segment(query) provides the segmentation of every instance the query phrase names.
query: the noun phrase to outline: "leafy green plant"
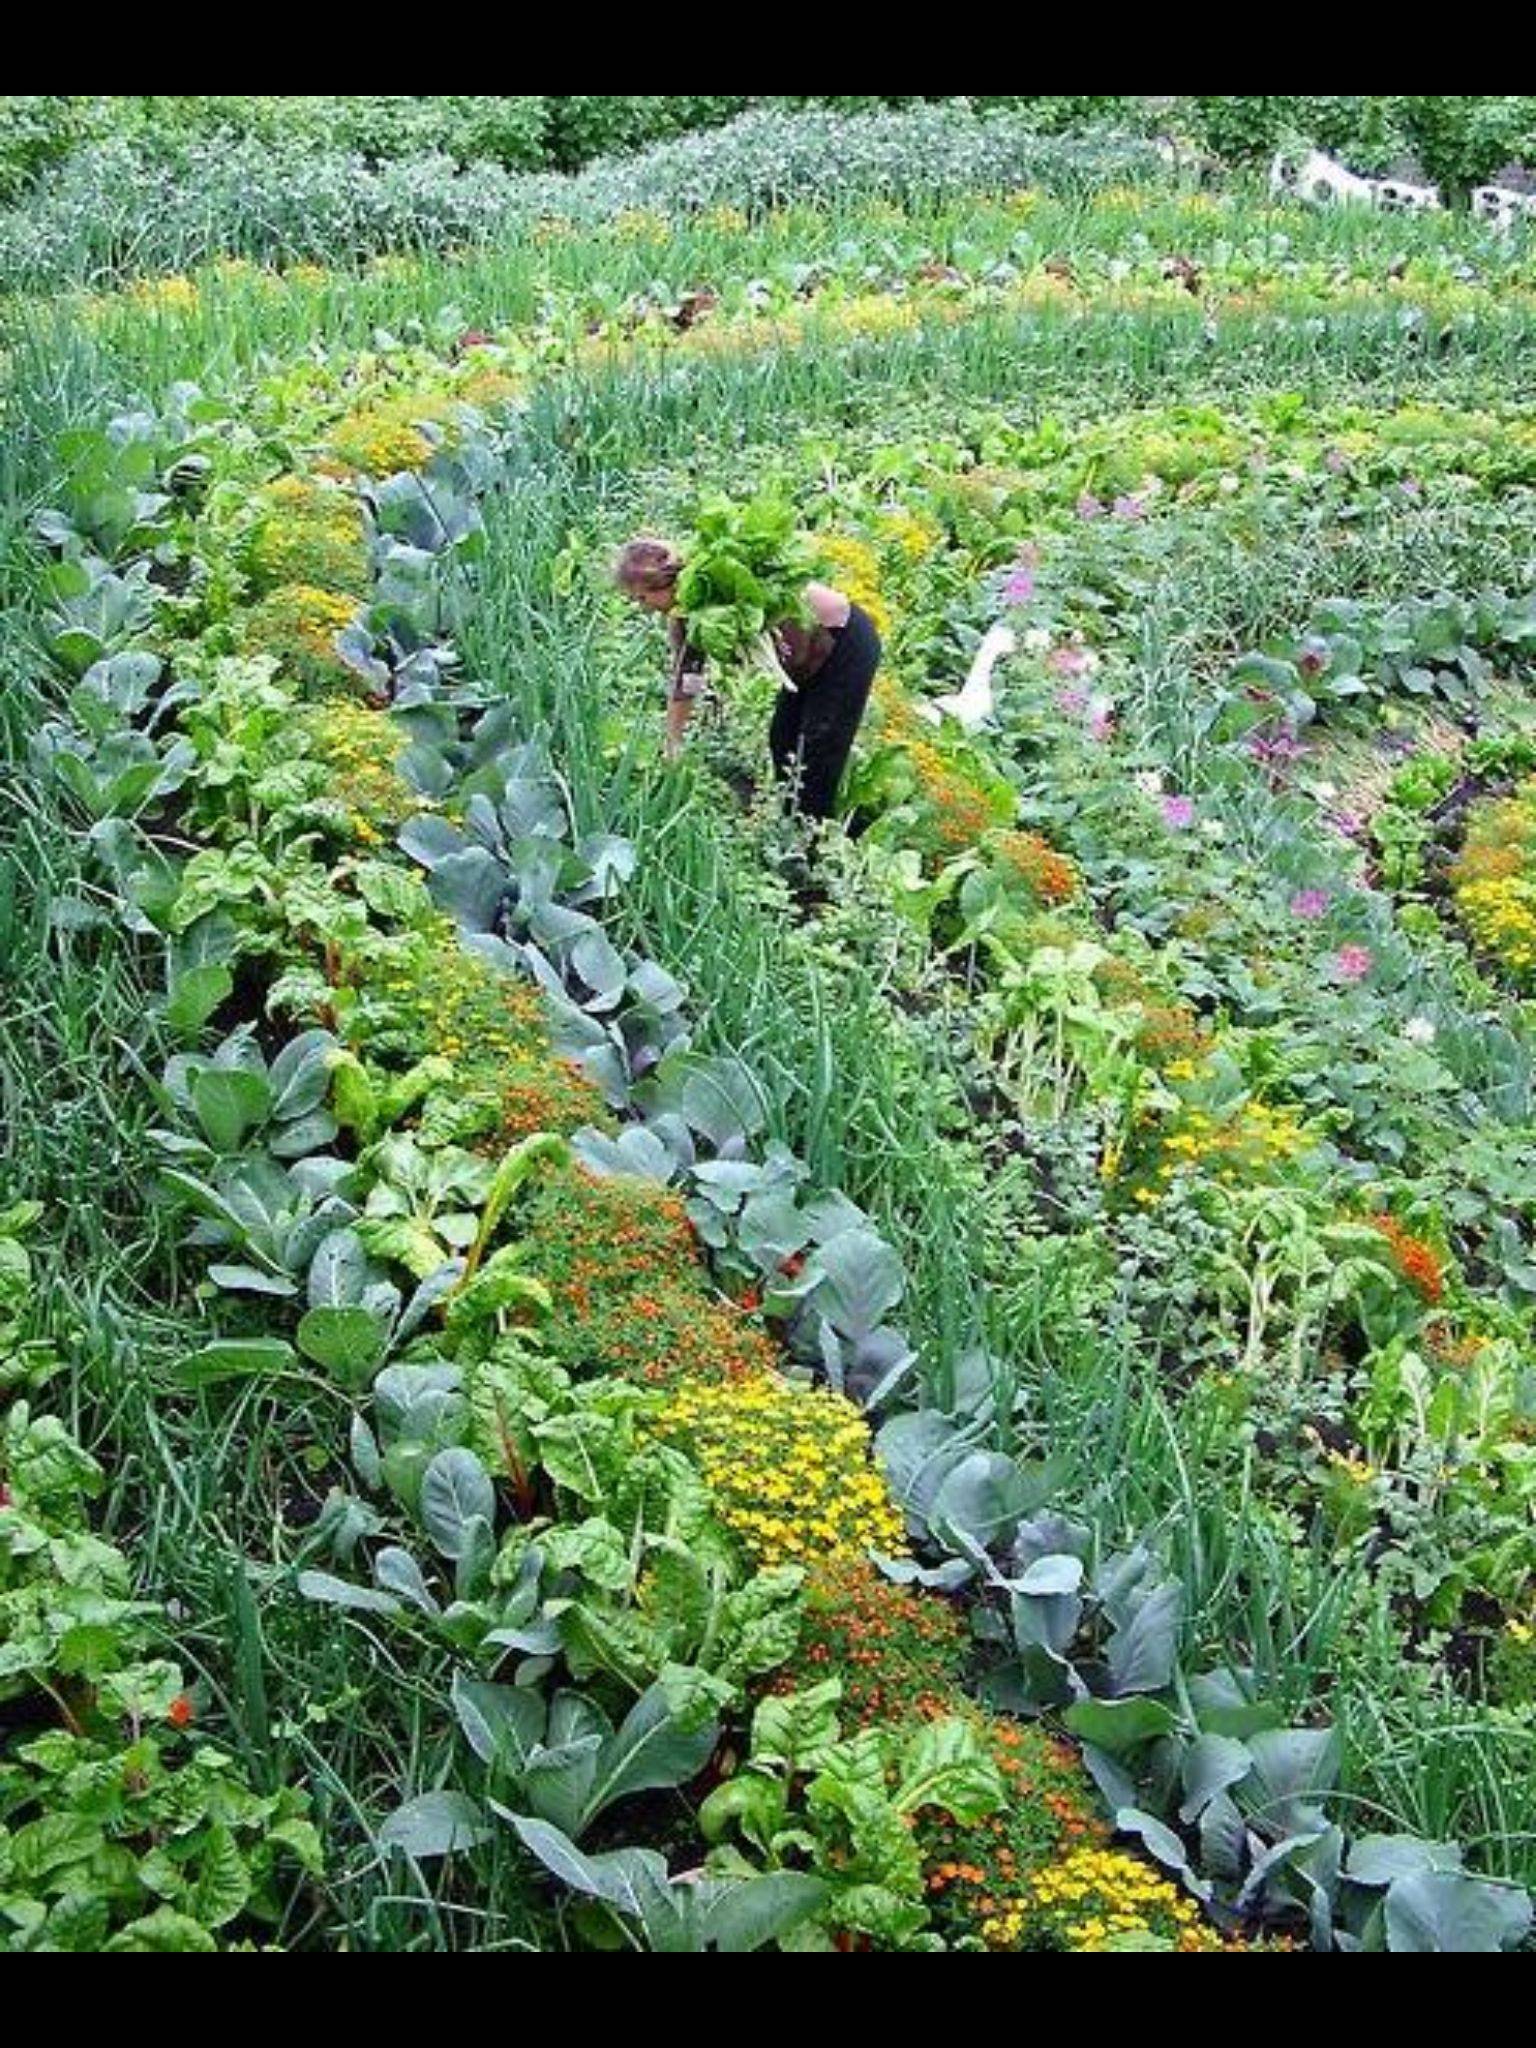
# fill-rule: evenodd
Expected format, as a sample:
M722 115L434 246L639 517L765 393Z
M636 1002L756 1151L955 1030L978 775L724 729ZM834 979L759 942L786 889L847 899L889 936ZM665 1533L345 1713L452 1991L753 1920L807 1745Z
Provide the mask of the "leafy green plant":
M874 1940L895 1950L944 1946L930 1934L921 1857L912 1825L924 1812L944 1812L963 1822L981 1822L1001 1806L1006 1795L1002 1776L977 1732L962 1721L941 1722L900 1736L879 1730L845 1741L838 1720L842 1686L835 1682L812 1692L766 1701L755 1716L750 1756L741 1774L712 1795L701 1814L706 1838L716 1846L710 1868L729 1875L791 1872L805 1864L828 1888L820 1919L834 1933Z
M765 644L774 628L789 623L803 623L807 617L805 591L817 568L815 547L800 530L792 504L763 496L742 506L722 497L703 504L693 518L684 548L685 567L678 588L679 610L692 643L724 670L766 658Z

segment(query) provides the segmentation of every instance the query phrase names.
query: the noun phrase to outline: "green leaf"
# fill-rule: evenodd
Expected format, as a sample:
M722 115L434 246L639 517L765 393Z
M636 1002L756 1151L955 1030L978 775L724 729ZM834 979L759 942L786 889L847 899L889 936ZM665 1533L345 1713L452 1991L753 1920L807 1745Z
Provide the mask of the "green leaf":
M100 1697L122 1719L145 1723L161 1723L167 1720L184 1691L183 1673L174 1665L164 1661L126 1668L103 1680Z
M781 1767L793 1775L807 1775L825 1768L841 1742L839 1711L844 1693L840 1681L832 1681L823 1686L798 1695L770 1698L762 1703L754 1719L752 1754L758 1764Z
M265 1122L272 1109L272 1095L268 1083L260 1074L228 1068L210 1068L198 1075L192 1087L193 1104L197 1119L211 1148L222 1157L232 1157L242 1150L248 1136Z
M278 1379L295 1367L299 1358L292 1345L280 1339L252 1340L217 1341L181 1361L176 1369L176 1378L187 1387L203 1388L246 1379Z
M495 1488L482 1462L467 1450L453 1449L441 1453L429 1467L423 1482L421 1512L426 1527L441 1556L456 1562L467 1554L476 1524L496 1524Z
M282 1122L293 1123L312 1116L322 1108L329 1094L332 1062L337 1049L335 1039L327 1032L317 1031L306 1034L286 1047L271 1065L270 1078L273 1117Z
M1185 1758L1183 1776L1186 1799L1180 1816L1187 1825L1196 1825L1215 1801L1245 1783L1253 1768L1252 1754L1242 1742L1215 1736L1204 1736L1191 1746Z
M164 1909L129 1925L110 1942L107 1952L117 1954L150 1953L201 1954L218 1953L218 1946L213 1936L193 1919L169 1909Z
M707 1946L722 1954L754 1954L778 1943L819 1913L829 1897L829 1888L821 1879L781 1872L733 1885L709 1908L702 1928Z
M1111 1641L1106 1655L1113 1689L1118 1697L1164 1692L1172 1683L1176 1672L1185 1598L1181 1587L1170 1583L1149 1594Z
M52 1952L85 1954L103 1952L108 1941L111 1922L110 1904L107 1899L87 1893L71 1893L58 1900L49 1913L38 1946ZM4 1915L5 1908L0 1905L0 1915Z
M894 1801L900 1811L909 1816L929 1809L950 1814L964 1826L977 1825L1007 1805L1007 1789L996 1763L975 1727L957 1719L926 1726L911 1744L901 1764L901 1784Z
M714 1721L699 1730L684 1730L671 1713L665 1687L658 1684L640 1701L615 1738L602 1753L586 1816L587 1826L620 1801L648 1791L670 1791L690 1784L707 1766L719 1742L720 1730Z
M655 1945L658 1940L675 1947L681 1928L684 1903L677 1898L664 1860L653 1852L632 1850L601 1857L588 1857L561 1831L537 1820L507 1815L527 1850L555 1877L573 1891L600 1900L625 1917L639 1922Z
M301 1351L339 1386L352 1391L365 1390L381 1369L389 1353L389 1326L366 1308L314 1308L299 1326L298 1341Z
M475 1850L493 1839L494 1832L484 1812L467 1795L444 1792L425 1796L401 1808L380 1830L380 1846L418 1863L438 1861Z
M1463 1854L1459 1848L1408 1838L1372 1837L1357 1843L1349 1855L1346 1873L1349 1882L1370 1889L1385 1890L1405 1879L1429 1872L1454 1875L1463 1869Z
M220 1825L210 1829L205 1843L197 1876L186 1902L189 1912L202 1926L216 1930L231 1925L245 1911L252 1894L251 1877L237 1840L229 1827Z
M976 1453L965 1458L946 1478L927 1517L935 1531L955 1531L983 1550L991 1550L1007 1542L1038 1503L1035 1486L1026 1472L1015 1461L1000 1454Z
M234 990L234 977L227 966L211 963L187 971L178 978L166 1003L165 1014L169 1029L180 1038L191 1039L199 1035L219 1009L228 1001Z
M455 1681L453 1697L456 1715L472 1750L482 1763L497 1771L515 1775L520 1774L543 1739L548 1713L540 1695L522 1689L471 1682L461 1674Z
M327 1574L306 1572L299 1579L298 1586L301 1597L320 1605L335 1607L347 1612L398 1619L404 1611L399 1600L388 1594L352 1584Z
M1517 1951L1530 1939L1536 1920L1531 1899L1523 1892L1495 1887L1458 1874L1424 1871L1395 1883L1387 1900L1388 1947L1392 1954L1499 1954Z
M12 1882L20 1886L40 1888L58 1873L91 1860L104 1841L100 1824L83 1814L61 1813L50 1815L18 1830L10 1841L9 1865Z
M1124 1759L1176 1732L1179 1721L1168 1708L1152 1700L1138 1698L1117 1702L1085 1702L1069 1711L1064 1718L1068 1732L1085 1745L1101 1750L1113 1758Z

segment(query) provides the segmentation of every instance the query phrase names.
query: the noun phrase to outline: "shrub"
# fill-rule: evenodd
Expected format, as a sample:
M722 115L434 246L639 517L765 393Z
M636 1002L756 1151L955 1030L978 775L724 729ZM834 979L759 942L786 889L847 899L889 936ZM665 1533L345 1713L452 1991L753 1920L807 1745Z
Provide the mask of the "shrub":
M82 96L0 96L0 204L9 204L76 146L84 132Z

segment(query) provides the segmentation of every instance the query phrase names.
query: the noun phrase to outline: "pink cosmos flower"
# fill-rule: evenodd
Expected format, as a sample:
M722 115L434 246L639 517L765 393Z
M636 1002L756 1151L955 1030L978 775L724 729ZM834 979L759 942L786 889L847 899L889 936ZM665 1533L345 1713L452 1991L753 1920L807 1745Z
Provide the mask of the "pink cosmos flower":
M1146 499L1140 496L1123 496L1117 499L1114 508L1114 516L1120 520L1133 523L1145 520L1148 515L1148 505Z
M1193 830L1198 820L1198 813L1195 801L1187 797L1172 797L1165 802L1163 808L1164 822L1170 831L1183 832Z
M1087 718L1090 708L1090 700L1086 692L1076 689L1067 689L1059 693L1056 699L1057 709L1065 716L1072 718Z
M1116 713L1112 705L1092 706L1089 728L1090 736L1097 744L1108 744L1115 736L1117 724Z
M1071 680L1079 680L1089 677L1094 673L1096 665L1095 657L1086 649L1079 647L1060 647L1051 653L1047 666L1054 675Z
M1366 947L1350 945L1342 949L1337 957L1337 967L1341 978L1347 985L1360 986L1371 978L1375 970L1375 957Z
M1299 920L1305 922L1319 922L1326 918L1331 906L1331 897L1327 891L1319 889L1309 889L1301 892L1294 897L1291 906L1292 914Z

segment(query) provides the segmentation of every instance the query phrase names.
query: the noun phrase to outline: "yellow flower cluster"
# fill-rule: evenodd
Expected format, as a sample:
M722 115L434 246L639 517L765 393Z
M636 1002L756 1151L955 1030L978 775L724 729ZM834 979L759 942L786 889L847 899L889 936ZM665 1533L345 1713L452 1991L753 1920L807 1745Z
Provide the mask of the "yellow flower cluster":
M386 714L352 703L339 700L301 713L299 727L311 758L323 762L331 772L331 796L347 810L354 839L367 848L381 843L386 830L403 824L421 804L398 770L405 743L401 731Z
M631 209L616 216L612 224L612 231L617 240L660 245L669 240L672 232L670 224L664 216L654 210L644 209Z
M1074 1954L1099 1954L1154 1943L1181 1954L1222 1954L1227 1947L1189 1899L1147 1865L1130 1856L1112 1851L1085 1850L1036 1874L1022 1898L1003 1909L983 1926L987 1947L1002 1953L1046 1945Z
M166 313L183 313L197 311L201 301L200 289L195 281L183 275L138 280L129 287L126 296L132 304L147 311Z
M1135 1200L1144 1208L1154 1207L1174 1183L1182 1179L1211 1181L1226 1187L1267 1185L1313 1151L1315 1141L1295 1115L1252 1100L1234 1114L1219 1118L1201 1110L1185 1110L1159 1138L1155 1163L1142 1176Z
M766 1375L738 1383L685 1385L668 1404L655 1426L660 1437L696 1460L713 1495L717 1513L755 1561L766 1568L860 1560L872 1553L900 1557L906 1550L904 1519L881 1472L873 1465L868 1424L852 1403L832 1394L797 1390L776 1377Z
M1479 947L1495 959L1520 987L1536 988L1536 786L1534 782L1517 796L1480 807L1471 825L1466 848L1452 876L1458 910Z
M362 686L337 653L336 638L356 621L358 602L331 591L306 585L288 585L276 590L248 614L245 632L247 648L253 654L274 657L289 679L306 691L321 695L360 694Z
M818 550L828 577L840 590L868 613L883 637L891 631L892 615L881 590L879 563L872 549L856 538L838 534L818 540Z
M284 585L299 585L362 597L368 589L370 570L365 521L356 497L326 479L288 476L264 490L258 497L259 521L250 546L249 569L257 590L264 594Z
M913 332L922 326L923 308L912 300L895 298L887 294L870 294L849 298L831 309L831 324L838 333L855 337L876 339Z
M1374 1487L1380 1476L1376 1468L1365 1461L1347 1456L1338 1452L1329 1452L1327 1461L1331 1470L1351 1485L1363 1489Z
M878 523L878 533L883 544L893 549L908 563L918 565L930 558L939 546L943 535L935 524L904 509L898 509L882 514Z
M472 359L465 372L454 385L454 396L461 402L483 413L490 413L510 407L526 394L526 384L514 375L492 363L476 363Z
M329 433L326 452L341 475L381 478L426 468L435 453L434 443L423 430L422 422L434 411L431 403L406 399L392 399L355 411L340 421Z

